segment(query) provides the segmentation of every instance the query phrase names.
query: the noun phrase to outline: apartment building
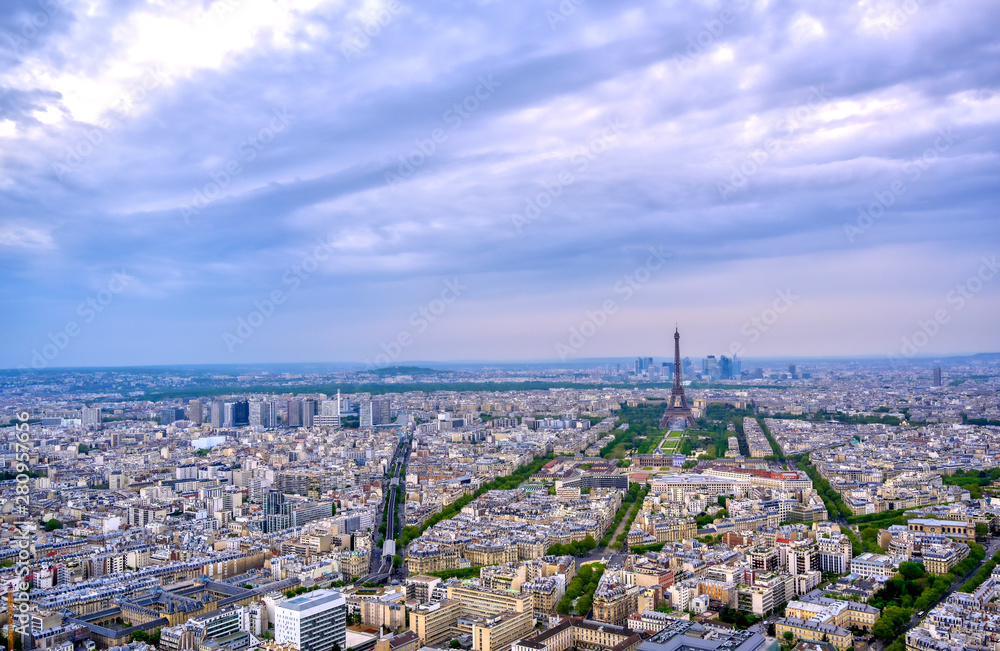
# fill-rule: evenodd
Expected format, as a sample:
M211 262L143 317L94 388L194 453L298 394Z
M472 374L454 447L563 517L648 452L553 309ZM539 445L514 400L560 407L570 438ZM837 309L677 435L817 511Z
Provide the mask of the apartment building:
M507 612L491 617L478 617L472 628L473 651L510 651L512 643L529 635L534 630L534 618L531 611L524 612Z
M466 613L476 616L483 615L498 615L505 612L533 612L533 600L532 596L487 589L469 584L447 586L447 599L459 602Z
M421 605L410 611L410 627L420 639L422 644L426 646L436 646L451 639L458 618L462 613L462 604L456 600L445 599L438 602Z
M787 632L791 632L796 639L812 642L828 642L838 649L844 651L853 647L854 641L853 635L850 630L835 625L814 620L804 620L792 617L778 619L775 627L776 633L779 638Z
M867 578L880 576L883 577L892 577L896 572L896 565L890 557L885 555L867 552L851 560L850 568L852 573L860 575Z
M645 634L625 627L615 626L578 617L564 617L557 625L533 637L521 640L512 646L512 651L567 651L572 648L583 649L611 649L615 651L631 651L644 639Z
M275 610L275 641L280 644L289 643L296 645L300 651L333 651L335 645L341 649L346 648L346 620L347 606L345 598L338 591L326 590L319 590L286 600L278 604Z

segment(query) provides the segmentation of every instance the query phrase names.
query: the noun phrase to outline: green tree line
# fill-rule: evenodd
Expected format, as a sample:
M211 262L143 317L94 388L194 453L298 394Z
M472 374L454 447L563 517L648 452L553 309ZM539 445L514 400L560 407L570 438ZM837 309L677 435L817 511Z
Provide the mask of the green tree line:
M557 613L567 615L574 610L582 616L586 617L592 607L592 598L606 567L602 564L589 564L583 565L567 587L564 595L557 605ZM574 599L576 604L574 609Z

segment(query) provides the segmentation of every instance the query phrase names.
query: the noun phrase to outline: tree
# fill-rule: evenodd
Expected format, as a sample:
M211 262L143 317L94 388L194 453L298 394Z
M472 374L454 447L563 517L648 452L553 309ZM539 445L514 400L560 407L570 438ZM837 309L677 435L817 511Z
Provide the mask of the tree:
M872 635L873 635L884 642L887 642L895 637L896 633L892 629L892 625L880 617L872 629Z
M919 563L909 562L900 563L899 571L905 580L910 581L914 581L922 577L926 573L923 565Z
M975 525L975 532L976 540L984 540L988 537L990 532L989 527L986 523L978 522Z
M790 631L786 631L783 635L784 638L787 642L791 643L794 639L794 634Z
M449 647L453 649L461 649L462 647L460 643L457 639L452 639L449 644Z
M44 526L45 531L52 531L58 529L62 529L63 527L62 523L58 520L53 518L47 521Z
M401 555L399 554L394 554L393 557L393 566L397 568L401 567L403 563L403 559Z

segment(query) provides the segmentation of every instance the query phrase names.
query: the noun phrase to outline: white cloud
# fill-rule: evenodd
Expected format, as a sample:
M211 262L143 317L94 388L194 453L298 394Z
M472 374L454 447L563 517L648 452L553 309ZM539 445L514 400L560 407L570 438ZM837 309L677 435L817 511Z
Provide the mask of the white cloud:
M50 232L39 228L34 228L13 223L0 224L0 247L6 247L28 249L49 249L54 248L54 242Z

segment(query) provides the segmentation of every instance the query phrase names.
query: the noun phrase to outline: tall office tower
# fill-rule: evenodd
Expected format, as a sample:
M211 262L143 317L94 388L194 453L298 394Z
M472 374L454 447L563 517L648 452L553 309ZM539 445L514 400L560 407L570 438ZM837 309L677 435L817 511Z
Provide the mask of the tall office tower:
M797 374L796 365L794 364L789 364L788 367L789 374L792 379L796 379L798 378Z
M265 515L277 514L281 514L281 508L285 500L284 494L280 491L270 490L263 495L262 506Z
M705 375L711 378L717 377L719 372L719 365L718 361L714 355L709 355L702 361L702 370Z
M249 403L246 399L233 402L233 425L238 427L249 425Z
M159 410L158 417L161 425L169 425L179 420L183 419L184 415L183 410L175 407L167 407Z
M269 401L255 401L249 404L249 424L253 426L258 426L267 429L272 429L276 427L276 411L273 403Z
M82 411L82 424L84 427L93 426L97 426L101 424L101 409L98 407L84 407Z
M942 372L941 367L934 367L933 372L933 387L942 387Z
M303 403L299 400L289 400L287 405L285 425L288 427L302 427L302 413Z
M335 648L346 649L346 618L347 608L346 599L337 591L322 589L280 602L275 609L275 641L279 644L291 643L300 651L331 651Z
M640 375L642 371L642 358L636 358L634 365L634 375Z
M724 355L719 358L719 377L722 379L732 379L732 360Z
M203 423L204 412L203 411L203 402L200 400L193 400L189 403L188 412L188 420L195 424L200 425Z
M644 370L648 370L647 371L653 367L653 359L652 357L648 357L644 359Z
M313 422L316 425L332 427L341 427L340 413L338 400L325 400L320 403L320 413L315 417Z
M732 373L732 377L737 379L741 377L742 373L742 363L738 356L734 354L731 364Z
M217 429L225 426L225 417L226 411L224 403L216 401L211 404L210 415L210 426Z
M223 403L223 427L230 428L235 426L235 416L234 403L230 402Z
M314 424L314 417L317 411L317 404L315 400L311 399L302 400L302 427L312 427Z
M389 397L381 397L366 401L361 402L360 409L360 427L372 427L391 423L391 403Z

